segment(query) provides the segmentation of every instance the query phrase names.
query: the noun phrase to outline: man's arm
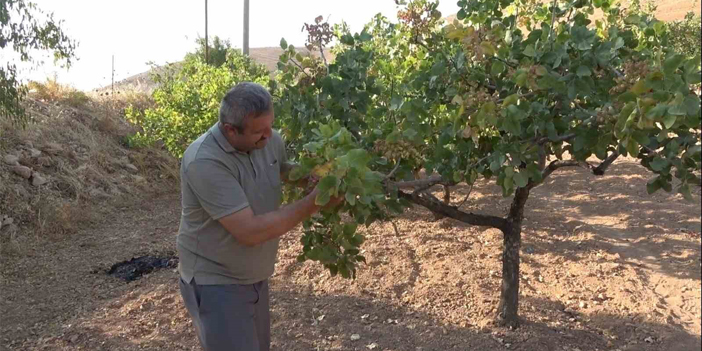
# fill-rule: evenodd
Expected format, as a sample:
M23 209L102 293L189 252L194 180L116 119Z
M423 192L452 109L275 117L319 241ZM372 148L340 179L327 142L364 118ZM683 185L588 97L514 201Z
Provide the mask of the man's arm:
M276 211L267 213L262 215L254 215L250 207L219 219L219 221L236 240L243 245L248 246L255 246L283 235L292 229L305 219L309 217L322 207L315 205L315 200L318 190L315 188L312 192L300 200ZM344 197L339 197L331 200L324 208L336 206Z

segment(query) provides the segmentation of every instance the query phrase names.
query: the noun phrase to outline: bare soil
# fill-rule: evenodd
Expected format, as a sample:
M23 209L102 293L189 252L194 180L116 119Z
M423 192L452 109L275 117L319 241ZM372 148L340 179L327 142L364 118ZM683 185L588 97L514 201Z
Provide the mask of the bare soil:
M618 160L602 178L579 169L558 170L547 183L534 190L527 204L522 250L520 313L523 320L521 328L510 330L494 326L493 319L499 296L501 235L497 230L473 227L448 219L437 220L426 210L415 208L392 222L378 223L364 229L368 239L364 246L367 262L354 282L332 277L315 262L297 263L300 232L295 230L284 237L275 276L271 279L273 346L274 350L582 350L699 350L701 326L700 196L697 188L694 203L685 202L681 196L663 193L647 196L645 184L649 174L631 159ZM199 350L193 328L179 295L175 270L160 269L129 283L104 273L115 263L144 255L173 255L180 211L178 193L135 204L103 218L99 225L65 236L26 235L18 239L17 249L0 257L0 350ZM475 188L465 210L504 214L509 204L490 183ZM453 200L459 202L465 189L456 189Z

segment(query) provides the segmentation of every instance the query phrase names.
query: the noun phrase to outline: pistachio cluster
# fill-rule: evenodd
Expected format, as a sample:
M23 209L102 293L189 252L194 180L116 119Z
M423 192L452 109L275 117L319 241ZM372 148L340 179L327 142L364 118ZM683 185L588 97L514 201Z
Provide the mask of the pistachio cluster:
M403 140L396 142L390 143L384 140L376 140L374 144L374 150L390 160L396 160L400 159L407 160L411 159L422 160L422 155L416 146L409 142Z
M632 87L638 80L643 78L647 76L649 72L649 69L646 62L642 61L637 62L629 61L624 64L623 70L623 74L621 77L615 78L616 85L609 90L610 94L620 94L626 91Z

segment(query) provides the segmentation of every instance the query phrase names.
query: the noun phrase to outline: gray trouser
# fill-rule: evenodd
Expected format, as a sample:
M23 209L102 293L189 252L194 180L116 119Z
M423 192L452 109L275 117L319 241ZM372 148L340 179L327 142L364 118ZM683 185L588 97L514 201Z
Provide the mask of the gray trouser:
M250 285L197 285L194 278L189 285L180 279L180 291L186 307L193 321L201 344L206 351L270 351L270 322L268 281L266 280Z

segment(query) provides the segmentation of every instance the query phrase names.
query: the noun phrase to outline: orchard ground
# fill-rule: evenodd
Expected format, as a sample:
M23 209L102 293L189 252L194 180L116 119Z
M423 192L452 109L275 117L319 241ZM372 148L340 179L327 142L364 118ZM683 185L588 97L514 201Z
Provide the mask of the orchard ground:
M271 281L273 350L614 350L700 350L700 230L700 191L695 186L694 203L664 192L646 195L646 180L652 175L631 159L620 159L600 178L583 169L558 170L544 185L533 190L526 207L522 249L520 309L522 327L514 331L493 325L500 284L502 234L497 230L468 226L450 219L435 220L432 213L420 208L411 209L391 223L377 223L363 230L368 239L363 247L369 264L362 266L355 282L332 277L315 262L297 263L295 258L301 251L299 229L284 236L276 272ZM130 284L104 273L112 264L146 254L173 255L179 217L179 194L158 195L104 217L101 223L69 235L27 235L17 238L14 249L0 256L1 296L0 350L200 350L177 288L177 274L171 269L158 270ZM473 191L472 202L464 204L464 210L479 210L497 215L505 213L511 199L501 198L495 185L482 182ZM459 202L467 188L453 190L453 202Z

